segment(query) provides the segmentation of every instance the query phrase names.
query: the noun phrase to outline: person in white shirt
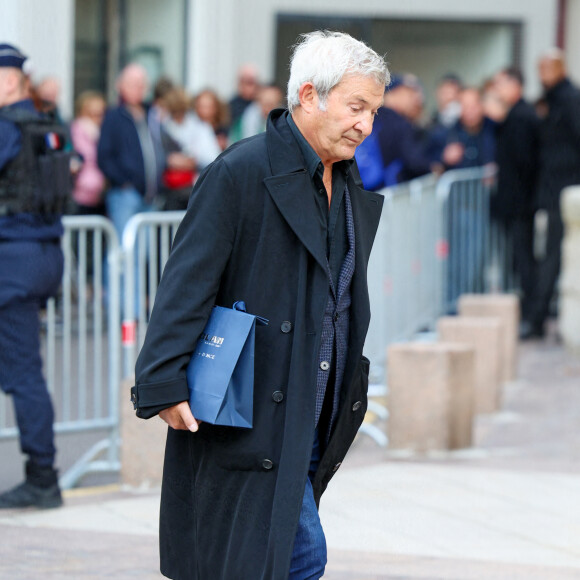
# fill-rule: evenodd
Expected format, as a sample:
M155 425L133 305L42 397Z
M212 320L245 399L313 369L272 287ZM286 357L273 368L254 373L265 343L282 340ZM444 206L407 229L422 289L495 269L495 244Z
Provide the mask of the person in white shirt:
M220 148L213 129L209 124L201 120L188 106L188 98L184 90L179 87L170 91L164 98L164 104L169 114L169 118L165 120L165 127L167 132L181 147L184 154L194 159L198 173L212 162L221 152Z

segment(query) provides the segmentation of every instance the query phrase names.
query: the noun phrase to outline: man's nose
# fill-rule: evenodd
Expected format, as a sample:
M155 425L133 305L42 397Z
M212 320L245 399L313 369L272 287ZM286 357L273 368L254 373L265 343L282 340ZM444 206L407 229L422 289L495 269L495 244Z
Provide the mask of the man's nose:
M362 134L365 139L372 131L374 116L371 112L363 116L359 121L356 126L357 130L359 130Z

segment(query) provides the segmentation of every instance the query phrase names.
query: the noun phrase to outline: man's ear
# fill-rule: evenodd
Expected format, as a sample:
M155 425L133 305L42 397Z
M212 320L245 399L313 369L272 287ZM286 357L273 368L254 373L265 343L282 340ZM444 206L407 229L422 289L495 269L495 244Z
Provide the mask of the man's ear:
M305 113L310 113L314 109L318 107L319 99L317 92L312 82L308 81L301 85L299 92L299 99L301 108L303 109Z

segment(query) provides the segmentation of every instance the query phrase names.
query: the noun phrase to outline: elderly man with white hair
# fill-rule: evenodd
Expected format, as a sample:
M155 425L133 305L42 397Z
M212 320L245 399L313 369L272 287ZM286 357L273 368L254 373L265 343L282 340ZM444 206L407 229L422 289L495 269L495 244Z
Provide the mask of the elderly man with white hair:
M234 144L203 172L195 186L161 282L145 340L136 367L136 384L131 393L138 417L148 418L158 414L168 425L160 519L161 572L176 580L228 579L299 580L321 578L326 564L326 544L317 509L322 494L341 464L363 420L367 404L369 361L361 355L370 318L366 268L382 210L383 197L363 189L353 157L357 146L369 135L389 77L384 59L360 41L338 32L315 32L303 36L293 52L288 90L289 110L275 109L269 116L266 132ZM252 429L244 429L197 422L190 408L186 368L214 305L230 308L239 299L246 303L247 311L269 319L269 325L256 327Z
M160 175L166 160L156 151L147 120L146 110L143 104L148 88L148 81L145 69L140 65L133 63L128 65L121 71L117 83L117 89L119 96L119 104L106 112L98 145L98 165L111 186L105 197L107 212L121 237L125 226L133 215L150 210L153 199L157 192Z

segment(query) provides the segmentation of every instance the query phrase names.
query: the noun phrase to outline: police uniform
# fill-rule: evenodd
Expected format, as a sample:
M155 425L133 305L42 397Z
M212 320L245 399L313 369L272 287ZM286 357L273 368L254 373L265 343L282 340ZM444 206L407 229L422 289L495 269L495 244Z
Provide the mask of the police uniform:
M0 386L5 393L12 396L20 437L21 450L28 458L24 483L0 495L0 508L33 506L42 507L57 507L62 501L54 466L55 452L53 427L54 415L52 404L42 372L39 332L39 311L59 287L63 270L63 258L60 242L63 230L59 214L47 214L34 200L38 195L39 183L46 181L32 168L39 162L36 149L29 144L28 130L23 130L24 126L33 128L43 121L30 99L22 99L0 107ZM21 70L25 57L13 46L0 43L0 67L10 67ZM51 160L47 157L49 171L54 170ZM48 132L43 137L49 142L51 136ZM48 149L56 145L47 143Z

